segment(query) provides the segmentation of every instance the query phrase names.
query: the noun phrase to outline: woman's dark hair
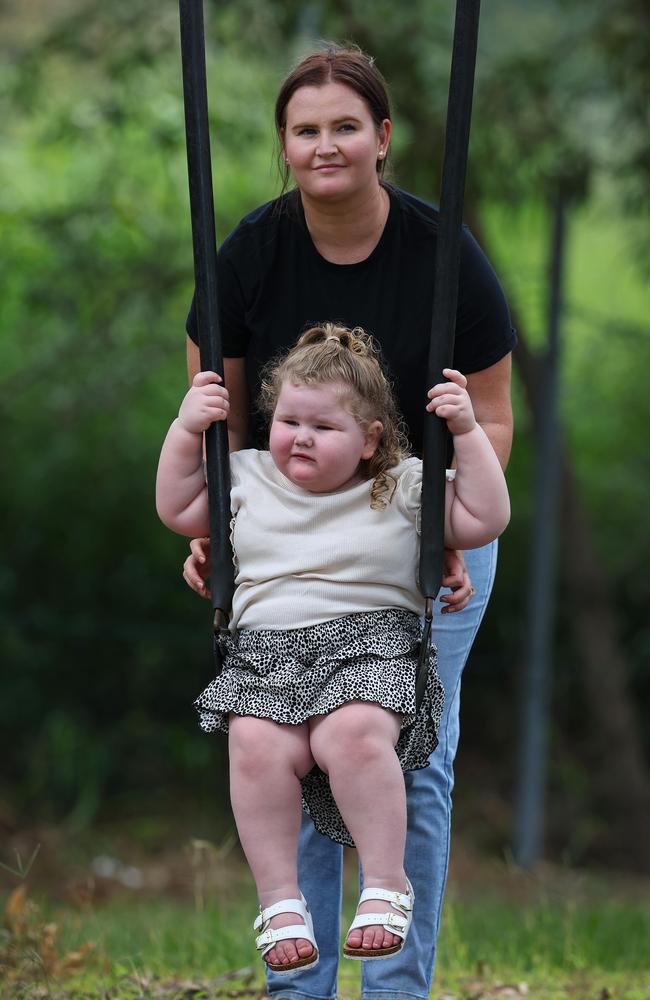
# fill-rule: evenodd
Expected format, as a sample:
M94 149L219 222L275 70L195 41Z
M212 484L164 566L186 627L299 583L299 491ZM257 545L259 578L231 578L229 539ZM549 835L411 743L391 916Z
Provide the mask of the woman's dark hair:
M305 86L321 87L329 83L340 83L350 88L364 100L375 124L379 129L385 119L391 119L390 102L386 83L374 63L373 59L357 47L345 47L331 43L325 47L304 57L284 80L277 97L275 108L275 123L277 135L281 145L281 134L286 125L286 109L291 98L298 89ZM281 147L278 160L283 181L282 192L287 189L290 172L282 157ZM376 171L382 178L386 165L386 158L377 158Z

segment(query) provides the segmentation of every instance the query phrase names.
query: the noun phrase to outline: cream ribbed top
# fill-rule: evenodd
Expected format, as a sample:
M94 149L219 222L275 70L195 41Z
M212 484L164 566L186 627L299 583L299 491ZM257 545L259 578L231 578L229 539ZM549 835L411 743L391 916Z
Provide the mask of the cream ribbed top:
M370 480L339 493L316 496L296 486L279 472L268 452L248 450L231 454L231 502L236 573L231 628L262 629L286 629L306 627L349 614L391 608L403 608L422 615L424 603L417 586L419 539L417 528L420 510L422 467L420 459L408 458L392 471L398 482L390 503L382 511L370 508Z

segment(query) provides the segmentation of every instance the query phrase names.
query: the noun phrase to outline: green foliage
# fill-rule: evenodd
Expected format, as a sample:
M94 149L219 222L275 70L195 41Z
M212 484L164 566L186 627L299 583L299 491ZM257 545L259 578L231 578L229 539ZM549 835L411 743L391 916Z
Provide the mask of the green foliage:
M3 769L4 790L20 813L65 817L78 828L90 822L104 803L151 789L213 787L213 770L223 768L224 742L197 733L191 701L212 673L208 607L186 592L179 576L186 547L158 524L153 509L153 482L160 443L184 386L183 327L192 284L177 8L148 0L69 0L64 5L29 4L13 22L2 12L0 199L3 263L0 273L0 368L2 565L0 569L0 660L9 667L9 685L0 704L0 723L11 751ZM617 6L573 0L563 5L498 1L483 10L467 204L482 219L489 252L537 350L544 343L547 234L545 193L561 180L582 203L573 216L568 276L563 409L574 461L601 543L639 693L647 692L650 658L645 565L650 547L642 516L650 480L646 443L647 297L642 288L648 186L644 122L647 62L641 57L638 0ZM275 90L289 64L318 37L352 38L373 53L392 87L397 119L394 148L396 180L422 196L436 199L446 103L452 18L450 5L372 1L229 0L206 6L217 229L222 238L242 215L278 190L271 121ZM465 689L468 718L483 718L487 690L495 741L506 739L512 707L525 577L532 451L527 416L516 387L518 437L510 473L515 517L503 544L498 586Z
M208 766L207 742L195 733L190 702L212 670L207 609L182 591L179 570L184 550L157 522L153 508L153 483L160 442L184 386L183 325L193 285L176 12L146 4L85 4L65 19L43 24L41 36L4 71L2 104L6 126L0 211L6 267L2 273L2 417L5 430L1 472L6 485L0 504L4 532L2 659L12 665L12 697L2 700L2 725L15 747L6 779L19 784L22 807L53 808L81 823L90 820L107 792L123 785L185 779L198 759ZM252 73L231 53L209 77L219 97L214 123L220 183L219 223L225 232L259 198L263 165L270 174L269 124L260 109L270 103L269 75ZM185 719L183 747L179 747L176 720ZM249 169L242 169L242 151L249 150Z

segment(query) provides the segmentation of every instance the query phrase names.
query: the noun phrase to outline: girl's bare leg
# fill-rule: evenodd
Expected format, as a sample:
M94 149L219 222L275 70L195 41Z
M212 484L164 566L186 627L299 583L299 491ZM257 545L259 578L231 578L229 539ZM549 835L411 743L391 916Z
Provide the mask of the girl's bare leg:
M332 792L345 822L357 846L362 866L364 885L404 892L407 886L403 864L406 830L406 802L404 777L394 749L399 736L401 717L371 702L349 702L327 716L319 716L310 720L310 742L312 755L321 769L328 773ZM387 948L399 942L399 938L385 931L381 925L352 931L347 941L350 947L372 949ZM360 905L359 912L377 912L378 907L383 911L386 905L371 901Z
M297 848L301 817L301 794L299 778L305 775L313 766L307 725L296 726L279 724L268 719L231 715L229 722L229 743L231 802L240 840L254 878L261 907L265 908L282 899L299 897L297 878ZM273 964L286 964L310 956L313 946L306 939L280 941L264 958ZM302 922L297 913L275 915L269 925L274 928Z

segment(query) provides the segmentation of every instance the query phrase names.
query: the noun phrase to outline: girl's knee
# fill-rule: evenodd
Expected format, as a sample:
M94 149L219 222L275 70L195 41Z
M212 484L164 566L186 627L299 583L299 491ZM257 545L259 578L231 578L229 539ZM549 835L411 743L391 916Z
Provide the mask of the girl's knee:
M231 715L229 725L229 752L232 768L236 768L239 773L264 776L278 769L290 769L300 777L307 773L314 763L310 752L307 726L294 726L278 724L268 719Z
M377 705L364 703L348 703L312 727L310 734L311 752L316 762L325 772L340 766L364 768L380 762L393 754L399 735L401 720L396 714Z

